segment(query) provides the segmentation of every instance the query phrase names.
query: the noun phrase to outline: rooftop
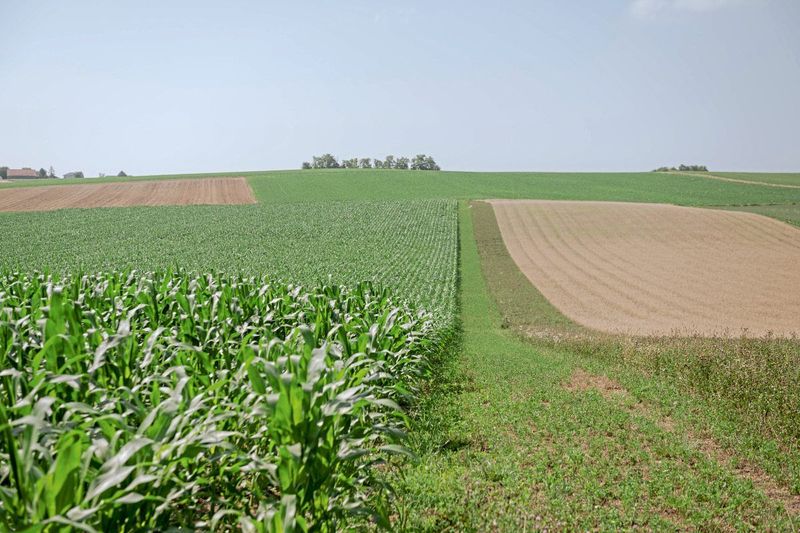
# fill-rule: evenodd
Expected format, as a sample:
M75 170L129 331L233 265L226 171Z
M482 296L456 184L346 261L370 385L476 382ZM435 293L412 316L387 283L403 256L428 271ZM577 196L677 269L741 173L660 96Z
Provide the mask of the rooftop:
M14 169L9 168L7 172L7 177L10 179L14 177L38 177L38 172L30 168Z

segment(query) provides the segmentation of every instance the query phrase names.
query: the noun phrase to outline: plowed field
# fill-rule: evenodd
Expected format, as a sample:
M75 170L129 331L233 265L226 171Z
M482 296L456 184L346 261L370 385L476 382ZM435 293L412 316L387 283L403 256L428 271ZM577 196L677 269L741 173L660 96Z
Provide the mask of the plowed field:
M209 178L200 179L172 180L48 186L9 189L0 192L0 211L47 211L68 208L123 207L138 206L189 205L250 204L257 202L246 178Z
M642 335L691 334L737 336L785 335L800 334L800 230L761 215L656 204L601 202L492 200L504 241L514 261L539 290L564 314L584 326L603 331Z

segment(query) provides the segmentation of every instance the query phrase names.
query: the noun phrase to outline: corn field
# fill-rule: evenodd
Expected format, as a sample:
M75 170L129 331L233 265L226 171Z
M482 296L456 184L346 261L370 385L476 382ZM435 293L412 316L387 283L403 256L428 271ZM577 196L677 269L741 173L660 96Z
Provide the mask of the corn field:
M43 270L63 274L131 269L157 271L176 266L196 272L212 271L270 276L270 280L307 285L334 284L352 285L361 281L372 281L391 288L395 294L435 312L437 320L450 320L454 316L457 270L457 203L452 200L429 200L369 202L355 200L235 206L186 206L104 209L70 209L39 213L0 213L0 249L10 251L0 258L0 268L29 272Z
M431 314L411 308L375 284L363 283L348 289L332 284L309 288L238 275L113 271L99 274L60 277L43 274L4 273L0 283L0 529L43 531L124 531L183 528L259 531L331 531L359 522L388 527L390 490L380 475L390 456L408 454L402 444L407 420L401 407L411 403L426 372L427 357L436 347L436 330Z

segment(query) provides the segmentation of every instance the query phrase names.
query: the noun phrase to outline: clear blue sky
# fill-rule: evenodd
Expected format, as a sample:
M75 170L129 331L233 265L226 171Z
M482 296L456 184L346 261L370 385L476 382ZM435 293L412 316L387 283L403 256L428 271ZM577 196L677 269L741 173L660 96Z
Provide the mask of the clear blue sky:
M0 165L55 167L57 171L149 173L294 168L313 154L331 152L340 157L431 154L448 170L647 170L663 164L703 163L714 169L800 171L800 0L678 0L340 1L22 1L0 0Z

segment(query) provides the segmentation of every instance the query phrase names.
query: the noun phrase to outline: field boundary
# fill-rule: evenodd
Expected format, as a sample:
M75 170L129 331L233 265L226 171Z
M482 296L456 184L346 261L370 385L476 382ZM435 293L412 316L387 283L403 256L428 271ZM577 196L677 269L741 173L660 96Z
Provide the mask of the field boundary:
M688 176L719 180L729 182L780 188L791 189L800 189L800 186L787 184L779 184L767 182L763 182L748 180L737 178L732 178L715 175L710 173L701 172L669 171L668 174Z
M517 266L502 243L494 210L487 202L473 202L474 229L487 287L506 327L515 332L528 343L542 348L545 353L573 353L583 361L563 383L564 388L574 393L595 390L609 402L624 407L634 414L648 418L663 430L683 437L689 445L742 478L750 481L770 498L780 502L791 516L800 516L800 491L794 471L798 466L788 464L798 446L790 440L778 443L780 453L773 456L774 439L764 429L763 424L772 425L774 421L757 420L746 429L741 425L749 414L730 412L728 407L716 406L717 414L706 413L710 399L691 391L682 391L679 384L695 382L691 375L671 375L657 369L660 357L669 357L670 350L684 351L703 350L702 342L717 343L716 351L728 341L736 353L750 342L766 346L766 341L711 339L676 339L676 347L660 346L658 339L633 339L585 329L567 320L558 328L542 328L542 317L524 316L524 308L530 313L559 314L558 308L542 304L548 301L518 268L512 273L508 267ZM655 367L647 363L649 355L660 349L665 353L655 357ZM671 390L677 399L669 402L663 390ZM748 381L753 378L743 375L731 379ZM520 278L529 284L527 289L518 285ZM693 362L676 362L680 369ZM779 359L786 357L779 352L770 358ZM723 401L726 395L717 393L714 397ZM763 356L764 348L755 348ZM699 364L716 365L702 360ZM720 357L726 357L723 349ZM558 319L552 316L547 321Z
M569 349L524 338L508 325L489 285L496 273L481 261L472 219L477 210L461 203L460 221L463 345L450 381L444 387L421 435L424 446L415 448L421 460L404 470L398 489L398 531L437 531L627 530L637 528L649 530L791 530L796 521L777 500L773 501L749 481L736 475L730 468L704 455L678 434L672 433L621 403L609 401L593 391L576 394L561 387L578 366L596 374L606 371ZM438 424L439 417L453 418Z

